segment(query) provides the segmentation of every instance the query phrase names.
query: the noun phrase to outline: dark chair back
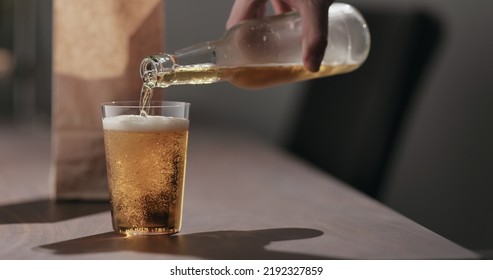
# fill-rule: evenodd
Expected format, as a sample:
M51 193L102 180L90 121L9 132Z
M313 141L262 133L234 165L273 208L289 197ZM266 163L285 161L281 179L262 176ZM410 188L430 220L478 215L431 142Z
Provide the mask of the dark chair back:
M353 73L314 80L306 83L306 91L303 97L300 114L294 127L289 147L291 151L349 184L374 197L378 197L382 181L402 123L416 90L431 59L442 32L437 20L429 14L419 11L405 11L390 9L361 9L370 29L371 37L371 48L369 56L364 65Z

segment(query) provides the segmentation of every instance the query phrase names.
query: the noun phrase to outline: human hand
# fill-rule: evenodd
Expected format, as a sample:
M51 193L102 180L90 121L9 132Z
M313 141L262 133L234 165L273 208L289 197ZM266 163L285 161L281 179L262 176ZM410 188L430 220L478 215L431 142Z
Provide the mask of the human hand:
M302 20L302 58L304 65L309 71L316 72L319 70L325 51L327 45L328 25L328 9L334 0L271 0L272 5L276 13L284 13L295 10L300 13ZM228 20L226 24L227 29L244 20L255 18L263 17L265 14L267 0L236 0L233 6Z

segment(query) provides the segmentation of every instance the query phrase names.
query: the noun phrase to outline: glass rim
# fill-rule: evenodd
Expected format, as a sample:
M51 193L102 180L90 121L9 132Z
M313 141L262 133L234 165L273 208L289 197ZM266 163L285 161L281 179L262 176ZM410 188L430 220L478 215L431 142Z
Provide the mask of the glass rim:
M189 107L191 103L180 101L151 101L151 105L146 108L166 108L177 107L175 108L182 107ZM110 102L105 102L101 103L102 108L103 107L115 107L136 108L140 110L141 106L139 101L112 101Z

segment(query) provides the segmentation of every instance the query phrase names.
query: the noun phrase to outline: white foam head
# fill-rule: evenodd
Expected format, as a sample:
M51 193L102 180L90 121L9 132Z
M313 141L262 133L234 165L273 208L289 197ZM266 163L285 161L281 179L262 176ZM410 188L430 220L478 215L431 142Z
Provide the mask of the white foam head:
M121 116L107 117L103 119L103 128L106 130L139 131L183 131L188 130L189 124L189 120L182 118L159 116L147 116L145 117L137 115L119 115Z

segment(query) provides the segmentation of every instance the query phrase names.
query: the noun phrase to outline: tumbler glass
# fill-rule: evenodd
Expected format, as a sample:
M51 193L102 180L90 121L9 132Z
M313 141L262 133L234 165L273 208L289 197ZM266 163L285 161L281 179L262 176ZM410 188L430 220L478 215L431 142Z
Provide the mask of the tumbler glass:
M141 107L138 101L129 102L111 102L102 104L104 139L111 210L113 227L116 232L131 235L172 234L179 232L181 226L188 140L189 121L188 117L190 103L156 101L151 103L147 110L147 115L141 115Z

